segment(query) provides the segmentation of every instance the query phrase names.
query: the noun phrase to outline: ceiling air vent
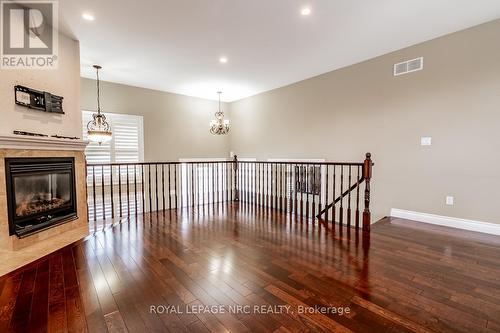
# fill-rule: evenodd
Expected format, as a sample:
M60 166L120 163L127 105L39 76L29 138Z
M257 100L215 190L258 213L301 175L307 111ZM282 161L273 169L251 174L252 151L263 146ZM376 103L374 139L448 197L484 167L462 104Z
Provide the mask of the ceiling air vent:
M423 57L419 57L421 58L418 58L399 63L395 64L394 67L394 76L397 76L413 72L418 71L423 69Z

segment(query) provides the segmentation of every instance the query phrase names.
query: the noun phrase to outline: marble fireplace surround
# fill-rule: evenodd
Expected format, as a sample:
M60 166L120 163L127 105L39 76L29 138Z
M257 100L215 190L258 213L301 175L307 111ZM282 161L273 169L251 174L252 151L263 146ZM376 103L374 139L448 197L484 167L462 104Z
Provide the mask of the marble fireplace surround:
M87 143L81 140L71 140L39 137L11 136L0 136L0 276L67 245L88 235L87 209L85 175L85 159L84 150ZM15 235L9 236L6 190L5 167L5 161L6 157L75 157L76 194L78 219L35 233L24 238L19 238Z

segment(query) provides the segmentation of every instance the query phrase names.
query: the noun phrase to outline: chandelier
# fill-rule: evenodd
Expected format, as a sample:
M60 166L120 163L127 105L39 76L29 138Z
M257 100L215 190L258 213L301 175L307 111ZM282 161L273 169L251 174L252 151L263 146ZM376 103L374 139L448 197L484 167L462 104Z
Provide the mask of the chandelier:
M219 97L219 106L218 110L215 114L215 119L213 119L210 123L210 132L214 135L224 135L228 133L230 129L230 127L229 120L225 119L224 118L224 114L221 110L221 102L220 97L222 93L222 92L218 91Z
M102 67L98 65L92 66L96 69L97 85L97 113L92 114L92 120L88 122L87 127L88 140L99 143L99 145L110 141L112 137L111 127L107 121L105 116L101 113L100 108L100 90L99 71Z

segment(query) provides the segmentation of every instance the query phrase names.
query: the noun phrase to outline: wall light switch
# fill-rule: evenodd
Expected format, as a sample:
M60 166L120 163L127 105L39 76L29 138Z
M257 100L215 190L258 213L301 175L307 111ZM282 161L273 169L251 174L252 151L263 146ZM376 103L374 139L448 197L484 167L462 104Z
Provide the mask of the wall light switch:
M430 137L421 137L421 146L431 146L432 142L432 138Z
M454 197L452 196L447 196L446 199L446 204L449 205L454 205Z

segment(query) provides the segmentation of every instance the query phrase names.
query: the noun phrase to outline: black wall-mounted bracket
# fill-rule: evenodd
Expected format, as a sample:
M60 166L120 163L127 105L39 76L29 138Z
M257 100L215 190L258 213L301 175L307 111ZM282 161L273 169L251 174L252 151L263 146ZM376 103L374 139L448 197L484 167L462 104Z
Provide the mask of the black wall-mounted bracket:
M18 85L14 86L15 96L15 103L18 105L41 111L53 113L64 114L62 106L63 97L57 96L47 92L40 91L26 87Z

